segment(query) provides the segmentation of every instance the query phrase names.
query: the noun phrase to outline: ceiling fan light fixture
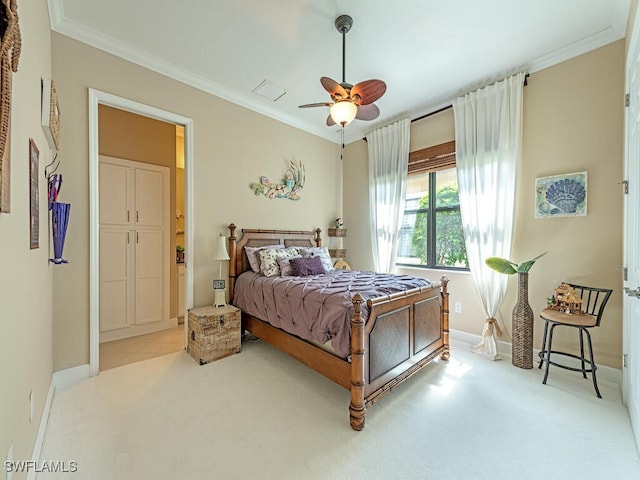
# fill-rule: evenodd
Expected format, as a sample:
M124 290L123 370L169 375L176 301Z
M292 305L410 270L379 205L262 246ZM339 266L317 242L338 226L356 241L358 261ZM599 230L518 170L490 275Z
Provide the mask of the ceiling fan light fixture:
M356 104L349 100L344 100L334 103L330 108L330 115L336 124L343 126L347 125L352 122L355 118L357 113L357 108Z
M320 77L320 82L325 90L330 94L332 102L318 102L309 104L299 105L299 108L308 108L330 106L330 114L326 120L326 125L330 127L336 124L344 127L356 119L369 121L378 118L380 112L378 107L373 103L385 93L386 85L382 80L376 79L367 80L353 85L345 80L346 34L351 28L353 21L349 15L341 15L335 21L335 27L342 36L342 83L325 76Z

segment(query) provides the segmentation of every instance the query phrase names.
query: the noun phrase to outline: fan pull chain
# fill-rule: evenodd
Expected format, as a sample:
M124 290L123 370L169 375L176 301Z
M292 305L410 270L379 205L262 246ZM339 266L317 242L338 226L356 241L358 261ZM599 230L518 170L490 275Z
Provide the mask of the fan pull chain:
M340 158L342 162L343 160L343 154L345 146L344 143L344 125L343 123L341 130L341 151Z

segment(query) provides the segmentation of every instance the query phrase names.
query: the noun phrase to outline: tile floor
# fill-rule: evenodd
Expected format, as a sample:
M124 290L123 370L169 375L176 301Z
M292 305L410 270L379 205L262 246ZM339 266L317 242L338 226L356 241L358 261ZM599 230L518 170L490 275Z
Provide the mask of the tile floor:
M143 335L102 343L100 345L99 359L100 371L106 370L136 362L146 360L171 353L180 351L184 349L184 325L181 324L177 327L149 334Z

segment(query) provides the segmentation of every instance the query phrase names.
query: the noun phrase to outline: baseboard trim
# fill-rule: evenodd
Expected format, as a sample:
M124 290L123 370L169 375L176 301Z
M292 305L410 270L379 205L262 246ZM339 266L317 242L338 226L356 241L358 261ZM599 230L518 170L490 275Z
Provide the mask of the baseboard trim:
M39 461L43 444L50 411L54 394L55 388L52 375L52 380L50 383L46 400L44 405L36 438L31 459L38 463ZM27 480L35 480L36 476L35 470L29 470L27 477Z
M608 381L615 384L621 388L622 380L622 370L602 365L597 365L597 376L598 380ZM462 331L452 329L450 332L451 339L459 342L468 344L471 347L477 345L481 340L481 336ZM498 341L498 353L506 359L511 359L511 342ZM533 353L534 360L538 358L539 349L534 348Z
M36 438L31 458L37 463L39 463L43 444L54 395L56 390L89 378L90 374L89 364L86 364L59 371L53 373L51 379L46 400L44 405ZM36 480L36 470L29 470L26 480Z
M89 364L86 364L54 372L52 376L52 382L55 389L62 388L88 378L90 377L90 371Z

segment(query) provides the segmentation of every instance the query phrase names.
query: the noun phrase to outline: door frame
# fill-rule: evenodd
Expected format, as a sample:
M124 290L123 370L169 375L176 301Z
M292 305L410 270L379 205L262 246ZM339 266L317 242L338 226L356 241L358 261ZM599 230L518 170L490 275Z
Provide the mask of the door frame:
M89 272L90 290L89 318L90 322L90 376L98 375L99 371L99 225L99 124L98 105L104 105L162 121L184 126L185 172L185 241L186 251L191 253L185 256L185 309L183 313L186 321L188 309L193 306L193 285L194 281L193 262L193 129L193 119L111 94L90 88L88 92L89 136L89 198L90 232ZM185 349L187 341L187 321L184 325L184 334Z

